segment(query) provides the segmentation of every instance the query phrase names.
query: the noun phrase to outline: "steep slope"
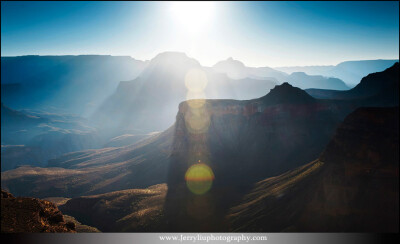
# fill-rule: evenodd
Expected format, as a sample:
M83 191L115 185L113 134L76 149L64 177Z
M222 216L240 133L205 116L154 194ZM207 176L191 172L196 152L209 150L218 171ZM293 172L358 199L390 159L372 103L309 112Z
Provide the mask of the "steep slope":
M147 138L160 132L153 132L155 133L143 134L126 134L112 138L103 146L106 147L121 147L131 145L137 142Z
M167 190L166 183L149 187L145 189L131 189L106 193L98 195L85 196L71 199L64 204L58 207L65 213L73 216L81 222L95 227L104 232L117 232L148 231L161 231L166 227L162 225L163 217L163 207Z
M2 190L1 193L1 233L18 233L41 232L76 232L74 223L65 221L63 215L53 203L46 201L33 198L29 198L15 197L9 193Z
M202 107L193 106L196 101L188 101L181 104L179 108L169 171L168 184L169 189L166 202L166 214L171 217L176 216L171 227L173 231L221 231L225 228L223 218L226 211L234 203L256 182L270 176L274 176L309 162L318 157L332 136L336 127L348 113L355 109L350 105L338 104L316 100L300 89L285 83L271 90L269 94L261 98L247 101L223 100L205 100ZM192 167L199 167L200 171L210 175L208 182L208 189L200 195L196 194L200 189L191 189L186 176ZM201 176L196 176L193 182L205 180Z
M228 218L231 224L230 230L244 232L251 231L274 232L278 231L305 232L397 232L399 227L399 126L399 108L359 108L347 117L337 130L335 135L321 156L316 160L306 165L278 176L266 179L257 183L251 193L245 196L241 203L232 208Z
M399 74L399 64L397 61L394 65L384 71L370 74L363 78L359 84L355 87L350 90L346 91L325 90L313 89L308 89L306 92L316 98L325 99L348 100L363 99L365 100L370 99L369 103L370 102L379 102L383 103L388 106L398 104Z
M217 74L210 69L204 68L195 60L187 56L183 53L167 52L158 55L150 61L146 68L137 79L126 82L121 82L116 90L102 105L93 116L92 120L97 122L98 126L106 130L137 130L142 133L164 130L173 124L179 103L186 100L194 98L219 98L248 99L262 95L269 91L275 84L275 82L267 80L243 79L245 80L231 80L225 75ZM115 131L116 136L121 134Z
M50 161L47 168L33 167L26 166L4 172L1 173L1 184L3 188L19 196L30 196L43 198L48 197L75 197L85 195L97 194L126 189L145 187L166 182L169 163L169 158L173 136L174 126L164 132L153 136L145 140L129 146L117 148L109 148L83 151L66 154L59 158Z
M1 101L16 109L27 108L45 109L49 111L60 111L85 115L89 115L117 86L119 81L134 79L143 69L146 65L145 62L136 60L130 57L121 57L94 55L83 55L79 56L30 56L8 57L1 57Z

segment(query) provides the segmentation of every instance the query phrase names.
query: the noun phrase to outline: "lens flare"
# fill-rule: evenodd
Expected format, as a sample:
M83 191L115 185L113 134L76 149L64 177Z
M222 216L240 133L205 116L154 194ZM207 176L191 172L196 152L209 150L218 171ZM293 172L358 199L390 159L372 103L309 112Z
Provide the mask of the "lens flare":
M188 105L192 108L200 108L204 105L206 101L205 99L206 97L204 92L196 92L188 91L186 98L187 102Z
M208 81L207 77L204 71L203 71L199 69L191 69L186 73L185 78L185 84L187 88L190 92L193 92L198 93L203 92L207 85Z
M214 180L214 175L212 170L210 167L203 163L199 163L191 166L187 171L185 175L186 184L189 190L193 193L199 195L201 195L209 191L212 185L212 181Z
M186 127L190 133L197 134L205 133L208 131L210 124L210 116L207 111L204 107L200 107L202 108L192 108L186 113L185 118Z

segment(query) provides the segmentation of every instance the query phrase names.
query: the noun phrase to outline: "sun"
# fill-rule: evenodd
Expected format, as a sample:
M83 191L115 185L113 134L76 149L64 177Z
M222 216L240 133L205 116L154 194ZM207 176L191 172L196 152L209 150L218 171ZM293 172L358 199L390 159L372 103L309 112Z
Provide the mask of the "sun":
M182 1L178 2L171 2L171 12L178 25L184 27L187 32L194 34L201 32L205 28L206 28L212 17L214 12L215 6L214 2L205 2L207 1L201 2L202 1L196 2L197 1L189 2Z

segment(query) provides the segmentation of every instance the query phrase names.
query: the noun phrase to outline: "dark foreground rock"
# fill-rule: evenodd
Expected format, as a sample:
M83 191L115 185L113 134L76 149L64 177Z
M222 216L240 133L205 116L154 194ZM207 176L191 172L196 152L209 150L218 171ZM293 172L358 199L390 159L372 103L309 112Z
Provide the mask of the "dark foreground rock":
M51 202L34 198L20 197L15 197L11 194L2 190L1 193L1 233L19 233L42 232L75 232L75 224L72 222L66 222L60 210Z

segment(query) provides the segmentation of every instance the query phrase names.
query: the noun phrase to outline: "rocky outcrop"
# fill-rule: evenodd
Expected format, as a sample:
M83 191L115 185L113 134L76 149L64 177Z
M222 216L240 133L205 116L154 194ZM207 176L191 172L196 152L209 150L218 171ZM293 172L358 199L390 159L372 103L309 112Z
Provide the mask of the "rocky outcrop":
M11 194L2 190L1 193L1 233L18 233L41 232L75 232L75 224L71 222L66 222L60 210L51 202L34 198L20 197L15 197Z

